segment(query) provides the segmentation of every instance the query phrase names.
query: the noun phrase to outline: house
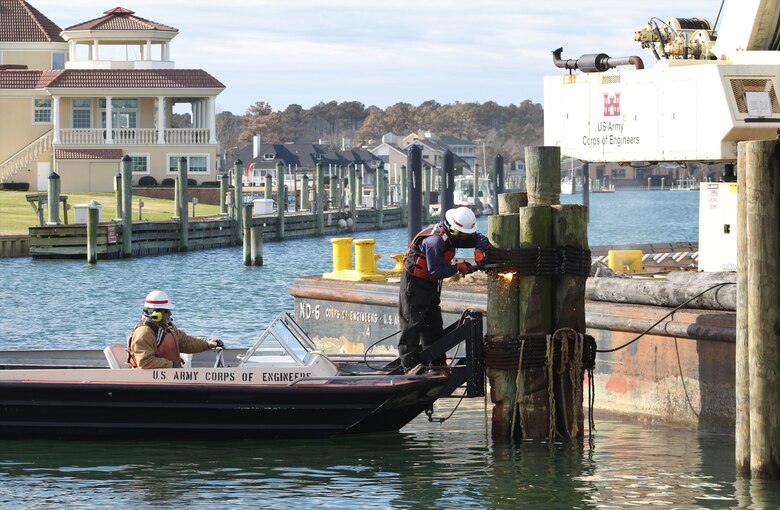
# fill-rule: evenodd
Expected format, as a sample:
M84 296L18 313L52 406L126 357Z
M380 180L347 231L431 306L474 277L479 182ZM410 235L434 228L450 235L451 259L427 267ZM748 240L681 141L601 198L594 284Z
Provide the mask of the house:
M199 69L177 70L171 54L171 44L179 29L137 16L121 6L104 12L102 16L62 29L24 0L0 0L0 181L28 183L31 190L47 190L48 175L53 171L60 175L62 191L111 191L122 157L131 157L133 183L137 185L140 178L148 176L159 182L175 175L179 159L186 158L190 175L198 183L216 180L216 161L215 99L226 87L207 72ZM175 107L177 113L191 113L192 128L173 128L171 123Z
M245 183L259 185L263 183L266 175L270 173L275 180L277 163L283 163L286 176L296 175L299 180L306 173L310 179L314 179L314 173L318 164L323 164L326 178L335 175L338 167L346 167L353 165L361 172L366 186L372 186L375 181L375 172L382 160L366 150L345 150L333 151L323 144L301 143L261 143L257 136L255 142L246 144L239 149L238 157L243 163Z

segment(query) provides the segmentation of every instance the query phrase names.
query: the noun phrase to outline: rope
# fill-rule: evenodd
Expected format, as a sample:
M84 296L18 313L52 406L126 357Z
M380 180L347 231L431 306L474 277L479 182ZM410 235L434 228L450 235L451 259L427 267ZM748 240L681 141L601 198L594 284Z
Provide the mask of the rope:
M518 395L520 395L521 387L521 381L523 361L523 353L525 346L525 339L522 339L520 346L520 353L518 357L518 361L515 390L516 391L513 406L511 425L511 440L514 441L516 417L519 413L519 406L517 400ZM521 413L520 417L521 423L521 430L525 431L523 418Z
M549 417L549 442L550 446L554 442L556 433L555 414L554 377L555 370L554 361L553 335L547 335L547 351L546 360L548 379L548 395Z

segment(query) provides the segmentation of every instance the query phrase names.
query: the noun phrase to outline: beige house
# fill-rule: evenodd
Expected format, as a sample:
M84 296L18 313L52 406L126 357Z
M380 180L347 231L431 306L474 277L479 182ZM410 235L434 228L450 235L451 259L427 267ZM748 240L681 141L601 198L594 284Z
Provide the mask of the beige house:
M190 177L199 182L216 180L216 158L215 99L225 86L203 70L178 70L171 58L171 43L178 29L136 16L132 11L119 7L105 12L103 16L67 28L63 30L24 0L0 0L0 182L27 182L32 190L46 190L49 173L59 173L63 191L111 191L122 158L126 155L132 159L134 185L142 176L151 176L158 182L176 175L178 160L187 158ZM171 128L173 112L190 114L192 128Z

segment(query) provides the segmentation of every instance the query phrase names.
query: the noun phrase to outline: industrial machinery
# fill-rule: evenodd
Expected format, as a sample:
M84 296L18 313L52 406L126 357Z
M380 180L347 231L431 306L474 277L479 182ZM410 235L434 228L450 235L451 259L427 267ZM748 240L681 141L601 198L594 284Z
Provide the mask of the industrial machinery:
M668 162L734 163L737 157L737 142L749 140L774 139L780 126L780 103L778 97L780 72L780 0L731 0L724 6L721 29L704 19L689 18L652 19L647 26L636 31L633 38L654 57L656 63L647 69L639 56L613 58L603 53L587 54L575 59L562 59L562 48L553 52L553 63L567 73L545 77L544 123L545 145L559 145L562 154L589 162L613 162L640 165ZM717 223L712 229L726 232L735 240L735 221L729 220L729 227ZM707 195L705 203L712 203L713 190L703 185L700 192ZM729 213L722 211L711 219L722 223L722 216ZM699 221L707 232L708 216ZM719 261L718 266L729 267L730 261Z

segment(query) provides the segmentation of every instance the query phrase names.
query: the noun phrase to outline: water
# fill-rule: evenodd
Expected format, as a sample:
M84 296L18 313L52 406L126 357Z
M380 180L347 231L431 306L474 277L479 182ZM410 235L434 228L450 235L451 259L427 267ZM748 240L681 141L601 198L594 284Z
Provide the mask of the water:
M0 441L0 508L242 508L549 508L780 508L780 488L777 483L739 480L734 473L733 437L699 436L689 431L610 420L597 415L593 442L582 447L525 442L507 446L492 443L483 401L465 401L450 420L439 426L419 417L400 432L316 441L221 441L205 437L201 443L171 443L165 438L134 438L125 442ZM263 268L244 268L240 248L204 251L131 260L101 261L92 267L83 261L0 260L0 349L63 348L97 348L124 339L137 320L145 293L154 288L167 289L176 303L175 320L188 333L222 337L231 347L248 346L279 311L293 309L287 290L295 275L316 274L331 270L331 245L325 238L266 243ZM590 245L697 240L698 193L619 192L591 196ZM390 267L388 255L406 248L406 229L357 234L362 238L375 238L381 267ZM455 403L447 400L436 411L444 416ZM480 229L486 231L486 219L481 218Z

